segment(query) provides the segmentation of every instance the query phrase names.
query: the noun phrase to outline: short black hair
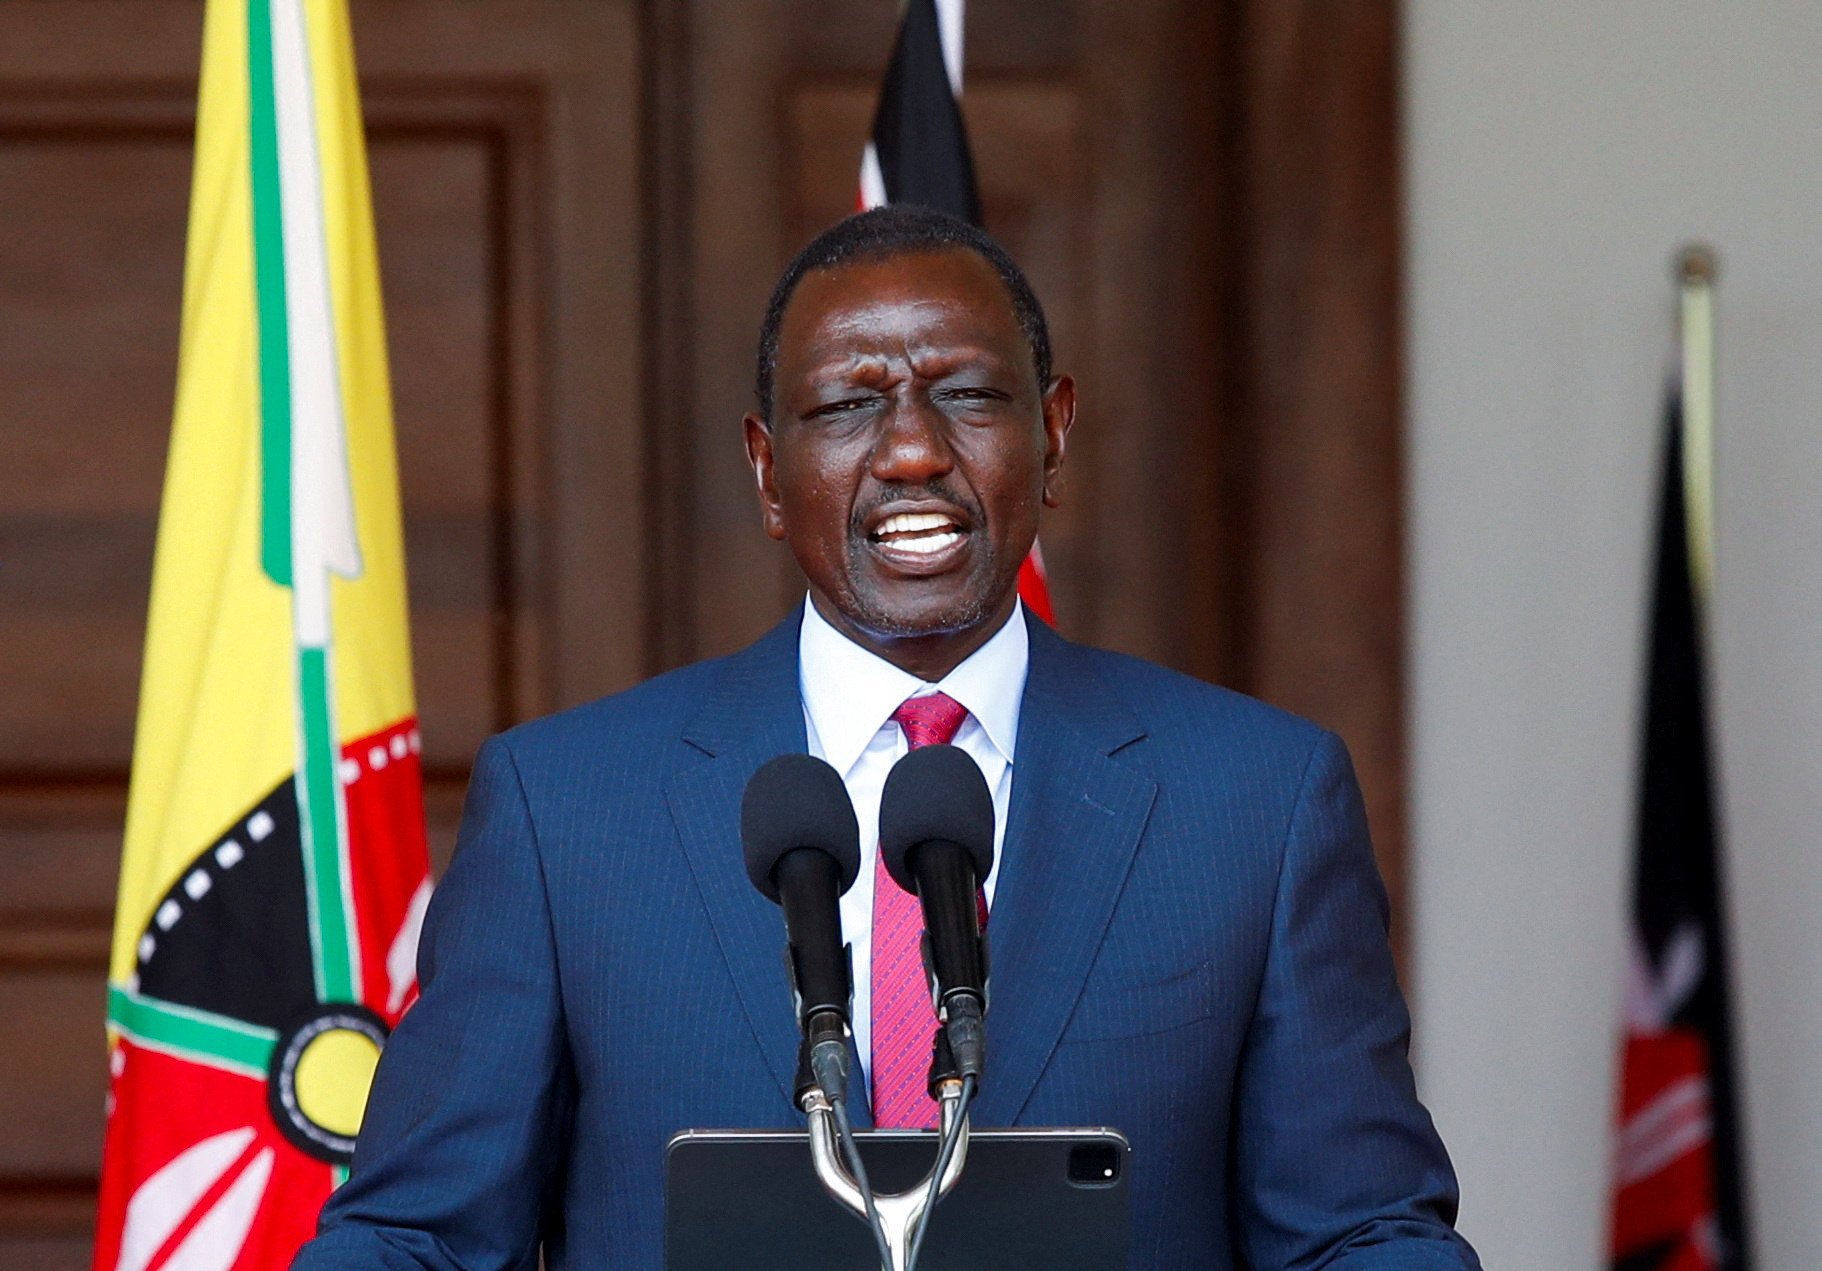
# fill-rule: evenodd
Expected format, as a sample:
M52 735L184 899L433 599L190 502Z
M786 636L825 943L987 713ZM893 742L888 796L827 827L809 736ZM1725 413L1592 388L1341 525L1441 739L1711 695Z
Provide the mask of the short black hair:
M1026 276L1005 249L978 227L947 213L912 204L891 204L846 217L818 235L788 264L773 290L760 329L755 386L760 415L770 423L779 336L784 311L803 277L813 270L832 268L856 260L884 260L917 253L959 249L975 253L992 266L1006 290L1019 326L1028 343L1040 391L1047 387L1051 378L1051 353L1047 324L1040 304Z

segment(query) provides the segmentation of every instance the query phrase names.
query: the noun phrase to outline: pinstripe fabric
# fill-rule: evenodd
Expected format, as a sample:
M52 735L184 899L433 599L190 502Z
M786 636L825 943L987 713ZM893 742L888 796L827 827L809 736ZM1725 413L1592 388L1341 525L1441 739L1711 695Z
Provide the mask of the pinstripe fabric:
M1133 1268L1382 1271L1479 1266L1451 1228L1456 1189L1447 1159L1415 1094L1404 1052L1408 1026L1386 945L1384 903L1349 762L1334 737L1272 709L1132 659L1071 646L1034 621L1005 856L994 908L990 1064L975 1111L977 1125L1108 1124L1132 1139ZM663 1144L682 1127L801 1125L788 1099L796 1042L777 911L745 882L736 828L743 782L767 756L805 747L792 621L752 648L490 741L478 760L455 860L431 908L423 942L423 998L385 1050L351 1180L324 1209L324 1236L298 1262L300 1268L533 1268L541 1234L551 1268L661 1268Z

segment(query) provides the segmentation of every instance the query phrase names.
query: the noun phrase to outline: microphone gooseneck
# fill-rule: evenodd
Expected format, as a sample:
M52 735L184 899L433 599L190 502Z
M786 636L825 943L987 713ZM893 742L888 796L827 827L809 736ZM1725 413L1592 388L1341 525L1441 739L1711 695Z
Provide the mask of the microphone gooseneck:
M976 762L964 752L950 745L931 745L912 750L894 766L886 781L880 808L880 852L894 882L918 896L925 920L925 957L933 982L933 1000L961 1078L980 1078L984 1063L984 1015L987 1004L988 959L979 923L977 889L991 872L994 852L994 808L991 794Z
M842 937L838 899L858 877L860 858L857 821L843 782L832 766L806 754L779 755L759 768L747 784L742 800L741 829L746 870L756 889L782 907L787 935L786 955L803 1043L799 1082L814 1081L837 1104L844 1098L848 1079L852 981L848 949Z

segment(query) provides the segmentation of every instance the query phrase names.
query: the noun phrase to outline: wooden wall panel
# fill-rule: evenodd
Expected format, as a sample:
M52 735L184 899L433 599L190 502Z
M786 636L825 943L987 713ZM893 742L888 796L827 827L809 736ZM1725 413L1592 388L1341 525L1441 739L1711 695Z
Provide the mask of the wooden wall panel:
M88 783L78 780L8 781L0 790L0 852L7 886L0 894L0 976L20 968L105 968L111 927L125 810L125 784L112 778Z
M148 576L166 441L178 317L172 302L171 255L145 252L146 237L182 240L190 162L188 146L178 134L135 135L130 125L97 135L21 130L0 144L0 342L0 418L7 420L8 460L0 469L0 636L13 672L0 702L0 754L46 768L120 771L130 755Z
M500 198L493 137L432 131L400 137L381 132L374 137L372 168L393 380L413 624L413 645L425 763L434 769L463 768L482 740L497 728L502 706L492 688L500 682L505 651L493 638L499 587L494 562L498 494L491 464L501 422L494 417L496 360L492 337L504 299L491 289L492 262L503 248L496 235L495 206Z
M35 1271L90 1271L90 1242L88 1237L50 1232L39 1234L27 1231L17 1235L0 1235L0 1262L13 1267L28 1267ZM9 1227L4 1212L0 1210L0 1227Z
M186 108L167 84L111 99L65 94L11 78L0 104L0 330L0 416L9 462L0 469L0 638L10 673L0 701L0 1011L9 1023L0 1038L0 1262L10 1266L77 1265L86 1253L106 1086L100 1023L154 533L169 428L190 159Z
M1239 183L1230 218L1229 256L1237 272L1227 328L1245 365L1235 382L1237 444L1248 456L1243 480L1228 491L1237 512L1236 537L1249 545L1232 593L1246 606L1247 622L1235 636L1235 673L1252 691L1336 729L1348 742L1359 771L1397 922L1402 922L1404 888L1403 473L1396 7L1381 0L1323 4L1250 0L1232 7L1223 68L1235 105L1225 158Z
M684 217L689 227L690 274L676 282L691 334L687 364L681 368L686 396L672 412L663 435L686 443L682 521L690 548L685 566L691 576L682 611L666 616L683 637L676 643L686 658L728 652L762 632L783 613L796 583L787 557L759 533L755 498L742 451L739 419L752 403L753 351L759 316L791 238L783 192L788 179L783 138L784 88L805 67L788 25L788 7L773 0L699 0L688 7L692 22L687 44L666 51L689 67L689 132L684 155L666 156L666 163L683 163L694 175L687 205L665 211Z
M7 1075L0 1087L0 1123L8 1129L0 1138L0 1178L45 1177L64 1180L94 1177L99 1159L99 1135L106 1092L106 1065L98 1053L99 1021L105 1016L106 985L88 964L0 978L0 1016L10 1023L0 1034L0 1071Z

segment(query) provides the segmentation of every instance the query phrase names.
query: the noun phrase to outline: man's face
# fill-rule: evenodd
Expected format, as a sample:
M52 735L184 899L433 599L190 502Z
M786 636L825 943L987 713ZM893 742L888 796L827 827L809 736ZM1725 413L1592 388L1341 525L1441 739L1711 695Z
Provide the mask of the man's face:
M1051 503L1074 406L1073 386L1066 377L1041 387L1006 289L988 261L959 248L849 263L805 275L790 302L780 328L772 421L746 417L746 437L768 535L786 541L810 583L814 604L839 629L882 654L905 642L953 646L956 637L991 635L1015 603L1017 572L1036 535L1040 505Z

